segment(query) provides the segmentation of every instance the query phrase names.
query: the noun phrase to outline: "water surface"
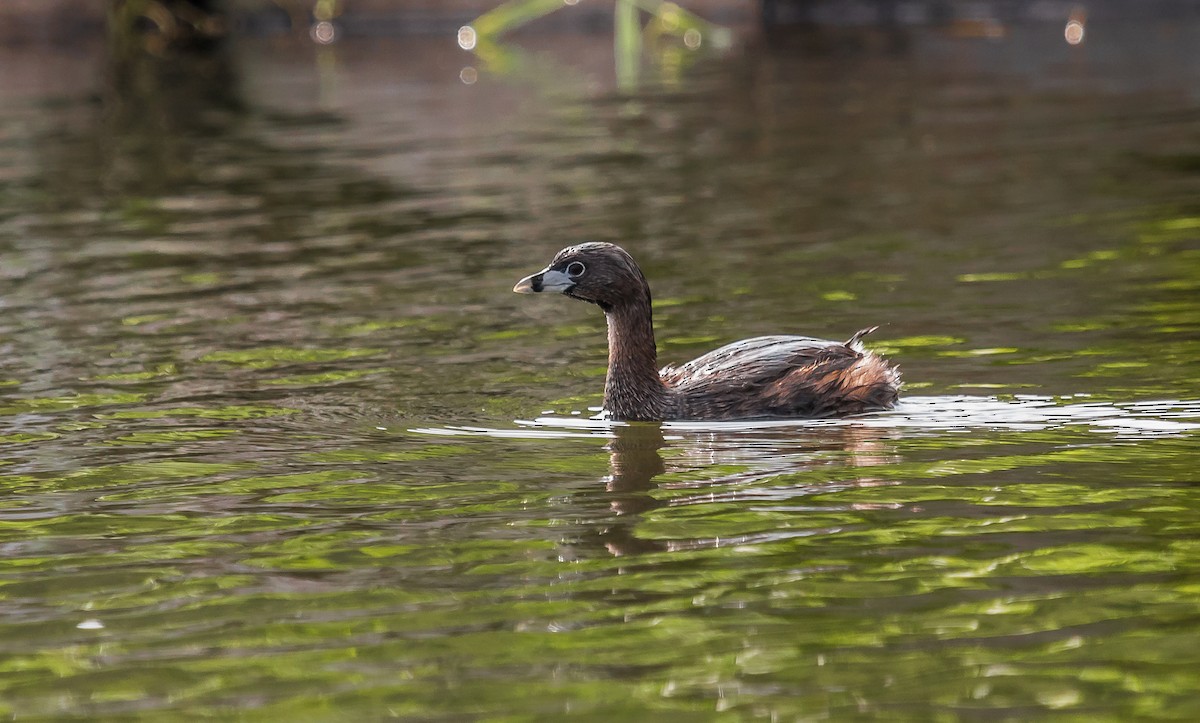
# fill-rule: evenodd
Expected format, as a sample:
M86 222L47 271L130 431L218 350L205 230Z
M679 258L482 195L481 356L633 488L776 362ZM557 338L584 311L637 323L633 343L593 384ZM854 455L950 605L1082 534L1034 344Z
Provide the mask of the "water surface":
M250 40L203 62L95 69L89 52L4 51L0 97L0 440L0 712L16 717L121 718L197 714L307 719L496 717L885 719L1192 719L1200 708L1200 510L1196 471L1200 416L1200 72L1198 25L1090 28L1084 47L1063 44L1061 27L1018 27L996 40L937 31L840 31L743 45L724 55L651 53L637 89L615 89L610 37L526 38L501 68L438 40L352 41L323 50ZM565 244L587 239L620 241L639 258L654 287L661 360L675 362L752 333L798 333L837 338L879 323L870 344L903 366L907 397L897 410L846 421L617 425L591 420L605 374L603 319L589 306L508 291Z

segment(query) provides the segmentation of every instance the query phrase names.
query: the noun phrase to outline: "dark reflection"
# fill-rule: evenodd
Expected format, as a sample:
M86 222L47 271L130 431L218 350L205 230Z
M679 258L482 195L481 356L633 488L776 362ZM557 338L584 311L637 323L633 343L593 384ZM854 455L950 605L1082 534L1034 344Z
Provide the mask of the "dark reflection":
M223 44L229 29L224 0L157 0L150 2L143 0L111 0L112 6L108 15L110 37L117 52L123 54L152 53L158 55L174 52L207 52Z
M611 474L606 484L606 489L614 493L617 500L622 493L641 492L650 489L652 479L667 471L658 450L666 446L661 423L635 423L614 428L615 438L607 447L610 453ZM648 508L640 506L642 497L630 497L627 502L614 502L614 506L620 505L619 511L623 513L636 513Z
M864 24L823 23L811 2L781 3L777 0L763 0L763 27L758 39L773 48L812 57L831 56L842 58L877 55L892 56L907 55L911 48L912 26L900 22L897 13L897 3L892 0L880 0L874 4L872 22Z
M203 180L212 169L213 152L228 143L227 137L246 112L236 63L228 44L214 44L199 52L165 54L147 51L146 38L130 29L115 32L109 46L104 81L81 123L75 122L50 131L43 146L43 200L55 208L76 209L93 205L98 197L112 201L132 195L155 196L182 190Z
M634 532L639 515L664 504L648 493L653 487L653 479L667 470L659 450L666 446L661 423L636 423L614 428L615 437L609 445L611 474L606 479L606 490L611 493L609 498L612 510L619 516L616 522L605 527L600 533L604 545L613 555L625 555L664 550L666 546L659 541L644 540L637 538Z

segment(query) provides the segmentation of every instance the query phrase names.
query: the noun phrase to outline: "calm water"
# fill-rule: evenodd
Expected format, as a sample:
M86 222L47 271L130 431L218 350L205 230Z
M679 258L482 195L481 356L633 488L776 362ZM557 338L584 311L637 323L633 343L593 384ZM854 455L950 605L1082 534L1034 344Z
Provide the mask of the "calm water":
M1200 59L1200 25L1091 28L1084 46L1068 48L1058 26L1014 28L993 41L922 29L899 35L849 31L709 55L652 50L636 89L615 90L611 36L530 39L491 67L444 41L347 42L323 52L279 42L248 42L196 67L98 65L101 49L3 51L0 87L0 713L21 718L157 718L185 713L279 719L630 717L643 719L1188 720L1200 715ZM850 421L609 426L592 420L606 363L602 317L586 304L513 295L510 286L565 244L585 239L620 240L641 260L654 287L661 359L676 362L743 335L784 332L836 337L879 323L871 343L904 367L907 398L898 410Z

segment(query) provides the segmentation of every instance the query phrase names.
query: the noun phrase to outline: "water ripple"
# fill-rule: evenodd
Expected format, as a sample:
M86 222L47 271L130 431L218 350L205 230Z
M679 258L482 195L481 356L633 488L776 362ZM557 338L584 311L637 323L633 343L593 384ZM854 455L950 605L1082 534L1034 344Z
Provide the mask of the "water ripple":
M661 424L666 439L676 439L685 434L705 433L734 435L769 430L802 432L853 427L903 431L908 434L939 433L956 430L987 429L1031 431L1074 428L1132 438L1182 435L1200 429L1200 401L1162 400L1123 403L1096 401L1071 401L1074 397L1056 397L1024 395L1010 399L972 396L904 397L894 410L852 417L834 419L756 420L721 422L699 421L672 421ZM475 426L419 427L409 429L412 433L439 436L487 436L501 438L549 439L560 438L611 438L614 428L627 425L598 417L547 415L531 420L516 420L510 429Z

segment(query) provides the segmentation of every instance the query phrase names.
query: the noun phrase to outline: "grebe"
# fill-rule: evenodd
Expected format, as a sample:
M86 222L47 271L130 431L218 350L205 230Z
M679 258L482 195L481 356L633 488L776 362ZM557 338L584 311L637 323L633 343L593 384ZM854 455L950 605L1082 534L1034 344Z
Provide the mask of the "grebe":
M600 306L607 317L609 356L603 407L612 419L635 421L744 419L749 418L832 417L889 409L897 402L900 385L900 370L864 348L860 339L878 327L860 330L843 343L799 336L762 336L734 342L681 365L658 369L649 284L628 252L610 243L590 242L562 249L545 269L518 281L513 290L519 293L555 292Z

